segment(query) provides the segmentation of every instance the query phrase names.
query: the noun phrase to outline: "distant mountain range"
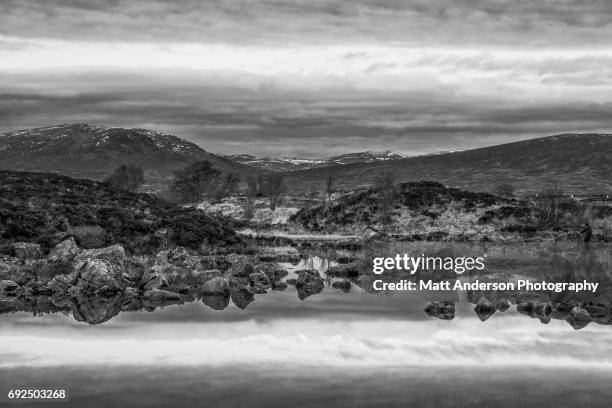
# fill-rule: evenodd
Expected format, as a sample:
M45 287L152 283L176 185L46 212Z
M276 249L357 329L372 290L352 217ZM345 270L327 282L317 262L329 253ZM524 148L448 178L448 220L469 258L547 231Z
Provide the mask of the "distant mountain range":
M264 170L275 172L285 172L297 170L302 170L348 164L359 163L368 163L382 161L395 160L408 157L400 153L389 151L382 151L378 152L372 151L366 151L364 152L350 153L322 159L288 158L289 157L260 157L249 155L228 155L227 158L239 163L247 165Z
M510 183L522 191L536 191L552 186L574 193L612 192L612 136L607 134L565 134L463 151L443 152L411 158L391 151L352 153L321 159L275 158L246 155L225 156L208 152L197 145L172 135L144 129L130 129L94 126L85 124L66 124L57 126L16 131L0 135L0 170L50 171L76 177L102 179L120 164L135 164L144 168L148 191L155 191L172 179L172 172L198 160L208 160L221 171L238 173L244 181L247 177L273 172L285 172L287 184L291 190L300 191L315 185L323 186L329 176L333 176L336 190L351 189L373 185L376 176L390 171L401 182L425 180L438 181L446 185L474 191L490 191L499 183Z
M195 160L209 160L217 168L223 171L229 171L244 175L253 174L254 169L228 159L223 156L207 152L195 144L172 135L144 129L130 129L94 126L86 124L63 124L63 125L10 132L0 135L0 169L55 172L72 176L96 179L102 179L120 164L135 164L144 168L147 183L153 185L164 184L172 175L173 171L184 167Z
M350 189L371 186L377 176L386 172L392 173L397 180L402 182L424 180L438 181L446 185L473 191L492 191L494 187L502 183L510 183L522 192L536 192L546 188L558 188L570 193L612 193L612 134L563 134L482 148L386 161L358 163L296 171L287 173L286 181L292 189L305 189L314 184L324 188L325 181L330 175L334 178L337 189Z

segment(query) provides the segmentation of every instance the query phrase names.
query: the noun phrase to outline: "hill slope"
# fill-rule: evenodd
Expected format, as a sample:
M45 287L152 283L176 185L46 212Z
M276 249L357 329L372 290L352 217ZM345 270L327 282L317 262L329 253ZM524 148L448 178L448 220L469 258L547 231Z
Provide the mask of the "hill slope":
M381 162L352 164L287 173L287 182L292 189L299 190L313 183L323 186L328 175L334 176L336 189L348 189L372 185L377 175L386 172L392 172L400 182L425 179L437 181L449 186L475 191L490 191L497 185L503 182L510 183L520 190L533 192L549 186L557 186L566 191L574 193L594 193L607 192L612 189L612 135L600 134L569 134L534 139L489 147L436 155L415 157Z
M253 169L234 162L224 157L207 152L195 144L171 135L144 129L133 129L98 127L85 124L67 124L57 126L9 132L0 136L0 169L35 171L50 171L72 176L102 179L120 164L135 164L144 168L147 183L157 185L162 184L168 180L174 170L184 167L191 162L198 160L210 160L217 169L226 172L235 172L243 175L252 174Z
M203 243L224 246L239 242L232 229L199 210L175 205L148 194L137 194L113 190L109 184L85 179L77 179L50 173L39 173L0 171L0 241L22 241L37 242L45 249L52 247L67 235L79 235L73 231L88 231L91 236L93 232L100 246L118 243L137 252L145 252L156 249L166 241L169 245L176 244L196 249Z

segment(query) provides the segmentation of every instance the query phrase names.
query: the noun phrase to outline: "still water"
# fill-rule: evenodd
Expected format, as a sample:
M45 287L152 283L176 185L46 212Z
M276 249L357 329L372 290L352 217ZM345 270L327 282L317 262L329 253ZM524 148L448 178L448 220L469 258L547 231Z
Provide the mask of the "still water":
M20 311L0 314L0 392L6 394L10 388L62 388L68 391L70 401L52 404L56 406L95 407L191 407L196 406L229 407L321 406L360 407L418 406L423 407L526 407L607 407L612 399L612 327L594 321L577 331L564 320L551 319L546 324L511 307L505 312L498 311L482 322L474 312L474 306L460 293L439 294L437 299L426 293L374 294L353 283L348 293L332 287L329 279L323 291L300 300L295 286L258 295L242 310L231 303L223 310L214 310L200 300L160 308L124 311L96 326L75 320L70 313L41 314ZM451 299L456 307L455 317L449 321L429 317L423 309L431 300ZM294 271L308 267L324 272L330 264L314 257L297 265L283 264L290 272L288 279L295 277ZM0 404L19 406L3 397Z

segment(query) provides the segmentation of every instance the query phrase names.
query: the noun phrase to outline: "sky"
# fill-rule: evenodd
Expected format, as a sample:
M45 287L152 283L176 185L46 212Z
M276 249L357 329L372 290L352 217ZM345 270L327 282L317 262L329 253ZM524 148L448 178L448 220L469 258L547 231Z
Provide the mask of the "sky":
M561 133L610 132L612 116L612 4L607 0L402 0L210 0L3 0L0 4L0 132L65 123L89 123L97 125L146 128L171 133L194 142L215 153L318 157L365 150L392 150L408 154L465 149Z

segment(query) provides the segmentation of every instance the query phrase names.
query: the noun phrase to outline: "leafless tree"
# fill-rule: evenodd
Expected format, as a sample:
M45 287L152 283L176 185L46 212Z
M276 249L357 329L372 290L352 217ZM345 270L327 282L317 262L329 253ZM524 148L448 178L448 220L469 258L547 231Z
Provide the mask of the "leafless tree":
M217 191L216 198L219 202L224 198L234 193L240 181L240 177L235 173L227 173L222 179Z
M266 192L270 199L270 209L275 210L279 199L284 192L286 188L284 181L284 175L279 173L274 173L267 176L264 183Z
M330 174L327 178L326 183L326 188L328 203L331 203L331 199L333 192L333 185L334 181L332 176Z
M144 172L142 168L134 165L121 165L113 171L113 173L106 178L106 181L111 184L114 188L126 190L130 192L136 192L140 186L144 183Z
M204 193L208 192L213 193L218 177L222 174L219 170L215 169L209 161L204 160L193 163L183 169L174 172L174 180L172 185L172 189L181 201L189 203L198 201Z
M394 175L390 172L384 172L375 179L375 188L378 195L382 213L382 222L386 225L390 224L392 219L391 215L397 198L397 189Z

